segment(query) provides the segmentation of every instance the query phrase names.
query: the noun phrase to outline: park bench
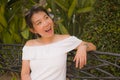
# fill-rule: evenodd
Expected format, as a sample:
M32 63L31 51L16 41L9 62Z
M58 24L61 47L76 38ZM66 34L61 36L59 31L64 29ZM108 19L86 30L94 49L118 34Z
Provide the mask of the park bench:
M96 51L88 52L88 56L86 57L88 57L87 64L84 68L80 69L75 68L75 62L74 64L73 59L75 54L75 50L72 51L68 53L67 64L67 76L69 79L70 80L120 80L120 54L116 53L102 52ZM23 45L19 44L0 44L0 75L4 74L4 72L15 72L20 73L21 67L21 61L22 61L21 57L22 53L22 49Z

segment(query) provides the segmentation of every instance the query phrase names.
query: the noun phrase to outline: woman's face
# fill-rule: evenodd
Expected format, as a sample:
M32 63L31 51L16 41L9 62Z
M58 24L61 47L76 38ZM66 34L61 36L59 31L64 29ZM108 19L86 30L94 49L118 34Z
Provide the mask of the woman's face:
M54 24L51 18L44 12L37 12L36 14L35 12L31 18L33 26L34 29L30 30L34 33L37 33L38 34L42 37L50 37L54 35L54 29L53 28Z

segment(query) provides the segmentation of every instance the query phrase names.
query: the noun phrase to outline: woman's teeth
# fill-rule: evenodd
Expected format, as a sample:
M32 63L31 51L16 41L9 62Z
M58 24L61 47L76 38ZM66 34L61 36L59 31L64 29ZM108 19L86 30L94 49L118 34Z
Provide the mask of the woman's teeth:
M45 32L49 32L51 29L51 28L47 30L45 30Z

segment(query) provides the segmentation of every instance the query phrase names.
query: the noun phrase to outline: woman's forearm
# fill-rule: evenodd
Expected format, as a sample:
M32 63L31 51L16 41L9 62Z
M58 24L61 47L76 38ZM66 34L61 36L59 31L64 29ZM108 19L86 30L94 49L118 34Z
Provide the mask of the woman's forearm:
M76 61L76 69L77 67L82 68L85 64L86 66L87 58L87 51L95 51L96 50L96 46L92 43L82 41L82 42L77 48L76 54L73 61Z
M30 61L28 60L23 60L22 63L21 76L21 80L31 80L30 73Z
M21 80L31 80L31 78L29 74L21 74Z
M87 50L88 51L95 51L96 50L96 46L92 43L87 43L87 47L88 45Z
M86 46L86 50L89 51L95 51L96 50L96 46L92 43L88 42L82 42L80 46Z

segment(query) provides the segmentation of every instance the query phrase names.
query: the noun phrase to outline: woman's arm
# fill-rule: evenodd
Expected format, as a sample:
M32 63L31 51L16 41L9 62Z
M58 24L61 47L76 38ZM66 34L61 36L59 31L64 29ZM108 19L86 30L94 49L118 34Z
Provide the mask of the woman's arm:
M84 42L84 40L78 47L79 49L79 46L86 46L87 47L86 51L88 52L89 51L95 51L96 50L96 46L92 43L88 42Z
M29 60L24 60L23 59L22 64L21 76L21 80L31 80L30 75L30 64Z
M85 64L86 66L87 58L87 53L88 51L92 51L96 50L96 46L92 43L86 42L83 41L77 48L77 51L73 61L77 62L76 63L76 68L79 68L77 67L82 68Z

